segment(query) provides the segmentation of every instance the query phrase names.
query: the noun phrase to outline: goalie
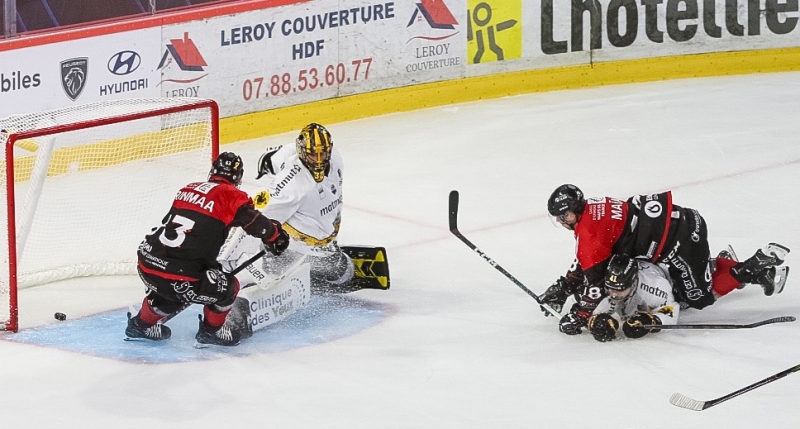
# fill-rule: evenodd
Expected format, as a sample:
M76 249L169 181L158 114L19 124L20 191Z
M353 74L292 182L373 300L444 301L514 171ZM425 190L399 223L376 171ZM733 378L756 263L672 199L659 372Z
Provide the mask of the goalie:
M365 288L388 289L388 269L386 264L385 249L373 247L340 247L337 241L343 205L343 160L333 144L329 131L320 124L310 123L302 129L294 144L267 149L259 159L257 180L264 178L265 188L253 197L255 204L267 217L280 221L290 238L289 250L279 256L268 254L264 255L263 274L251 269L242 276L253 276L244 283L261 283L281 276L302 258L310 264L310 285L312 294L345 293ZM262 243L258 241L240 233L231 238L225 252L220 255L220 263L234 265L258 252Z

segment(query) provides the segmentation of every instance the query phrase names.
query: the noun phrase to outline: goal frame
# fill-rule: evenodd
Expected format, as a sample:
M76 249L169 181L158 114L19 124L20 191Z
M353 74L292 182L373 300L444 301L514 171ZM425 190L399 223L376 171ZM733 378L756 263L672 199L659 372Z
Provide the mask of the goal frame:
M75 123L57 125L33 130L9 133L5 149L7 210L9 282L9 318L4 327L6 331L18 332L19 326L18 287L18 270L16 208L16 202L14 172L14 146L17 141L70 131L77 131L107 125L159 116L185 111L208 108L211 121L210 128L212 143L212 158L209 162L209 167L219 152L219 107L215 100L208 99L200 99L196 101L177 106L172 106L93 120L88 120Z

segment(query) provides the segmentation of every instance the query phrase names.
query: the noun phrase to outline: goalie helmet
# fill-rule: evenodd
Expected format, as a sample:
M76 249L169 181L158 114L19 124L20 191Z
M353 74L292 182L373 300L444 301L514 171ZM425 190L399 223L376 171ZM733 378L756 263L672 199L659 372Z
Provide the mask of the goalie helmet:
M627 256L617 255L613 255L609 261L604 281L605 288L610 298L619 301L625 300L634 294L639 285L638 274L638 264L636 260Z
M323 126L316 123L311 123L302 129L296 141L298 156L303 164L311 173L316 183L321 182L330 170L330 161L332 149L332 142L330 133Z
M211 169L209 173L209 180L215 177L222 178L237 187L240 185L244 171L243 163L241 157L231 152L225 152L218 155L218 156L214 161Z
M584 210L586 204L583 193L578 187L570 184L564 184L555 189L548 200L548 211L551 216L556 217L563 216L566 212L570 211L576 214L581 214Z

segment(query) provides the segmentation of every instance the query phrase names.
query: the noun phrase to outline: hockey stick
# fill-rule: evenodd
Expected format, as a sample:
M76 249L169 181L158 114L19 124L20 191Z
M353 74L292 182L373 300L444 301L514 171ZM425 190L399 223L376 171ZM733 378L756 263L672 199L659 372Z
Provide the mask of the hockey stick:
M230 272L230 274L235 275L237 274L262 257L266 254L266 250L262 250L256 254Z
M250 258L230 272L230 274L235 275L262 257L266 254L266 250L262 250ZM179 310L166 316L160 321L158 323L164 324L176 316L189 307L193 303L185 303Z
M492 266L499 271L526 293L552 315L560 319L562 315L549 305L541 300L540 296L534 293L507 271L498 264L485 253L478 248L463 235L458 229L457 222L459 198L459 192L454 190L449 193L449 226L450 232L458 238Z
M792 322L797 319L793 316L782 316L747 324L698 324L676 325L641 325L641 327L650 329L651 328L666 330L693 329L701 330L706 329L747 329L775 323Z
M683 408L697 411L701 411L716 405L727 400L735 397L784 377L794 372L800 371L800 365L796 365L753 384L724 396L719 398L707 401L700 401L692 399L680 393L675 393L670 397L669 402L673 405Z

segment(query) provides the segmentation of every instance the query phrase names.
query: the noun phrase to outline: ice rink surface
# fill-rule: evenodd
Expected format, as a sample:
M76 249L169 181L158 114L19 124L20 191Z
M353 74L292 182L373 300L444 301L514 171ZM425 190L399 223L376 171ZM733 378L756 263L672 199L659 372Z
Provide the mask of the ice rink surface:
M273 332L260 331L237 351L208 350L214 358L199 356L168 363L149 362L142 343L122 343L125 307L139 302L143 292L136 278L87 279L22 291L22 332L0 336L0 384L4 393L0 406L1 427L51 428L234 427L283 428L665 428L800 428L800 375L792 375L700 413L677 408L667 402L673 391L701 400L714 399L800 363L800 321L745 330L664 332L639 339L598 343L589 335L565 337L525 293L451 235L447 227L447 195L453 189L461 191L460 228L467 238L538 294L569 269L575 244L570 232L553 226L546 215L546 199L557 185L573 182L589 196L626 197L672 189L675 204L698 209L708 222L712 254L731 244L743 259L768 242L777 241L793 249L786 261L794 270L782 295L765 297L758 285L737 290L705 310L682 312L683 323L747 323L775 316L800 314L800 238L798 222L800 72L625 85L511 97L327 125L346 163L342 244L369 244L386 246L393 278L390 291L365 290L328 303L320 315L302 311ZM242 155L246 164L245 188L253 189L256 160L265 146L294 142L295 132L222 147ZM126 360L28 341L32 336L54 329L63 336L121 351ZM174 325L175 347L195 333L196 321ZM53 320L55 310L69 314L67 323ZM350 317L362 309L374 318ZM297 319L317 329L301 330ZM162 215L169 202L153 210Z

